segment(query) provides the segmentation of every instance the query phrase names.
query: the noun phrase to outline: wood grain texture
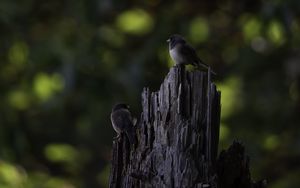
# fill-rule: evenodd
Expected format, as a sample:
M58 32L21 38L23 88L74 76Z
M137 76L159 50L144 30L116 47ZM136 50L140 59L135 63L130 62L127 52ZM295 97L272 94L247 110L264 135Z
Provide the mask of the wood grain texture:
M112 165L109 185L111 188L120 187L124 188L139 187L164 187L169 188L174 187L178 188L191 187L212 187L210 188L220 187L218 175L224 174L228 169L221 165L225 162L217 159L219 136L220 114L220 93L216 88L215 84L211 82L211 77L208 73L197 70L189 72L185 70L184 66L176 66L171 69L161 85L158 91L150 93L149 88L144 88L142 95L142 112L136 128L138 143L135 148L131 148L127 139L123 134L120 141L114 141L112 155ZM217 167L223 168L222 173L218 171ZM249 178L249 185L251 185Z

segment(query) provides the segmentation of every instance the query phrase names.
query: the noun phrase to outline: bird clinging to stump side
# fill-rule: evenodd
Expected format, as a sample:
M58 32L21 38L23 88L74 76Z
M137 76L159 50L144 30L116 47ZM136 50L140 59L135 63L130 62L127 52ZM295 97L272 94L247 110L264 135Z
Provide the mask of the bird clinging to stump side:
M127 104L119 103L120 104L116 104L112 109L111 115L111 119L112 125L114 129L117 133L118 134L116 138L117 139L120 137L121 133L125 133L129 140L130 144L131 145L135 145L137 141L136 138L136 134L134 126L133 119L129 110L129 106Z

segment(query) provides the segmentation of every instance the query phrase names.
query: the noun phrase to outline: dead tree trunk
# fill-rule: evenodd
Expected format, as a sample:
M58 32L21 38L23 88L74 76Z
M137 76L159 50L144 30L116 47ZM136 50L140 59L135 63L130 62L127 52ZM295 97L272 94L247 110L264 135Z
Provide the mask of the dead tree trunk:
M142 94L142 111L140 119L136 127L138 143L135 148L131 148L125 135L122 135L121 140L113 142L113 155L110 179L110 188L153 187L179 188L192 187L202 188L207 187L215 188L217 187L226 188L248 188L256 186L251 181L248 165L248 159L244 154L243 146L238 143L234 143L233 148L223 152L217 162L220 116L220 92L216 90L216 86L211 81L209 73L198 71L187 72L184 67L173 67L168 74L157 92L150 92L148 88L145 88Z

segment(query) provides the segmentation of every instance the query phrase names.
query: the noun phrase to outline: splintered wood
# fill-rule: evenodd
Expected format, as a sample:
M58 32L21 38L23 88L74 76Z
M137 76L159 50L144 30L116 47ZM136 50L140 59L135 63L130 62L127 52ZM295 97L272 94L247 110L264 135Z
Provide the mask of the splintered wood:
M211 82L211 77L209 73L196 70L188 73L183 66L171 68L158 92L150 92L148 88L144 88L142 95L142 112L138 123L136 127L138 144L131 149L126 136L122 135L121 140L113 142L113 153L112 166L110 180L110 187L216 187L216 175L215 168L218 149L219 128L220 120L220 92L216 90L215 84Z

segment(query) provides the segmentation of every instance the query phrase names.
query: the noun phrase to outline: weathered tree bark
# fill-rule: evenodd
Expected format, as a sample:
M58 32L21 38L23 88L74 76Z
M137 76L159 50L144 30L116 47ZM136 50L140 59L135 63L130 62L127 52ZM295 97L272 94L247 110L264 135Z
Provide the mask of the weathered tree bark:
M250 176L248 165L248 160L244 155L243 147L238 143L233 144L233 149L222 152L218 161L217 158L219 135L220 113L220 92L216 90L215 84L211 82L210 73L198 71L187 72L183 66L171 68L160 88L158 92L150 92L148 88L145 88L142 94L142 106L143 110L139 121L136 127L138 140L138 144L134 147L130 147L128 140L124 134L119 141L114 141L113 146L113 155L110 179L110 187L122 187L126 188L137 187L177 187L175 188L194 187L201 188L207 187L236 188L253 187L257 184L252 183ZM234 174L230 175L232 171Z

